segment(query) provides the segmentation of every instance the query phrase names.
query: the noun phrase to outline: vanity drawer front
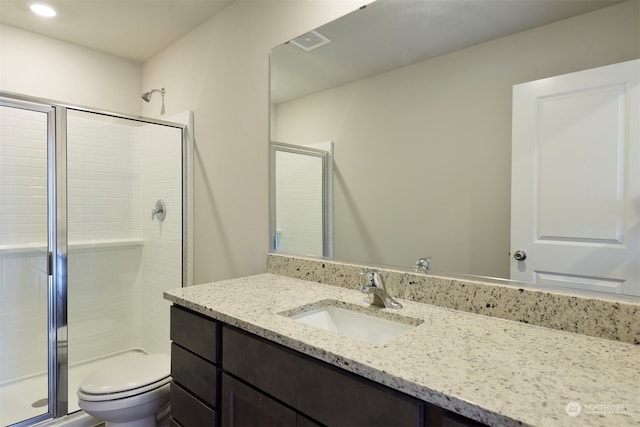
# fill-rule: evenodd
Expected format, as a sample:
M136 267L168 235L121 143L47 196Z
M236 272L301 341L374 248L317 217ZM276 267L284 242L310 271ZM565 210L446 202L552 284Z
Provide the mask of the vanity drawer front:
M215 426L215 411L193 396L177 384L172 382L170 387L171 407L171 412L172 416L180 425L187 426Z
M256 390L225 374L222 377L222 384L223 392L221 416L221 425L225 427L248 426L257 426L262 425L275 427L278 426L296 426L296 413L292 410Z
M218 376L218 368L210 362L199 357L172 342L171 351L171 373L173 380L199 397L211 406L216 407Z
M219 324L211 319L199 314L177 306L173 305L170 312L171 322L170 339L185 348L214 363L219 362L219 347L218 343L219 333Z
M376 425L411 426L422 426L424 422L424 407L423 402L311 358L281 346L225 326L223 330L223 368L268 394L323 424L332 425L372 426Z

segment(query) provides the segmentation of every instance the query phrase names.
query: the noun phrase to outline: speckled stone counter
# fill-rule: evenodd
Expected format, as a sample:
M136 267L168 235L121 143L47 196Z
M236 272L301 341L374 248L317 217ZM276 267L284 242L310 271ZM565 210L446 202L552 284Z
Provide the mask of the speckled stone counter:
M413 301L429 304L561 330L640 345L640 298L628 296L597 294L579 296L570 294L561 290L535 289L507 280L495 279L491 282L469 277L443 277L431 274L419 274L382 267L390 294ZM267 272L280 275L354 289L358 289L362 283L360 273L366 265L362 264L347 263L326 259L309 258L278 254L267 254Z
M260 275L166 291L165 298L175 303L347 370L405 393L484 423L495 426L640 426L640 346L617 342L404 300L400 310L370 308L361 293L354 290L270 274ZM400 314L423 322L383 346L376 346L298 322L281 314L304 305L326 300L342 302L392 315Z

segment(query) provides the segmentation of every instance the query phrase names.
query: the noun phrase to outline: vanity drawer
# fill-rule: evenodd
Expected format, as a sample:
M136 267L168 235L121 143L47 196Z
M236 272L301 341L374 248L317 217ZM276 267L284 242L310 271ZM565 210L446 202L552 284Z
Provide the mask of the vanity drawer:
M170 339L181 346L209 361L215 363L219 363L219 347L218 343L219 335L219 324L213 320L202 315L177 306L173 305L170 312L171 329L170 330Z
M216 425L216 415L215 411L192 395L177 384L172 382L170 388L171 410L172 417L182 426L212 426Z
M213 364L184 349L172 342L171 351L171 375L174 381L190 391L211 406L217 407L218 372L218 368Z
M325 425L367 425L424 426L424 406L423 402L339 369L279 345L245 333L234 328L223 326L223 370L229 372L307 416Z

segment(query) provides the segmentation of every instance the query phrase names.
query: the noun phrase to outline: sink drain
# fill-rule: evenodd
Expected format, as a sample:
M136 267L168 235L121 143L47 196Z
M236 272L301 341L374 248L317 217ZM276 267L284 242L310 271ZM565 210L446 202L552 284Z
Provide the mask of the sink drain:
M31 406L34 408L36 408L43 407L48 405L48 398L42 398L44 399L35 400L37 401L33 402Z

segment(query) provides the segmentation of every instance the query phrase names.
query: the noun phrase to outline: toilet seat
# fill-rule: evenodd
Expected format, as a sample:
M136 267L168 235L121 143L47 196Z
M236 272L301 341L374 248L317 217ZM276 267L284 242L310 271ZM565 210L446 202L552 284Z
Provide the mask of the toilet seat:
M107 401L127 398L151 391L162 387L171 382L170 371L170 357L162 354L151 354L113 364L89 376L82 381L77 392L78 398L88 401Z

